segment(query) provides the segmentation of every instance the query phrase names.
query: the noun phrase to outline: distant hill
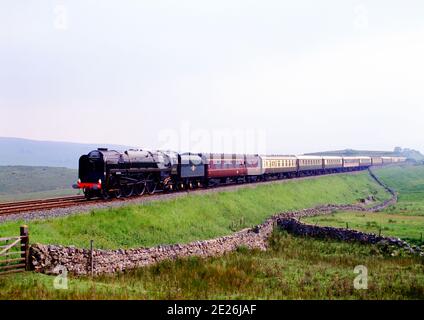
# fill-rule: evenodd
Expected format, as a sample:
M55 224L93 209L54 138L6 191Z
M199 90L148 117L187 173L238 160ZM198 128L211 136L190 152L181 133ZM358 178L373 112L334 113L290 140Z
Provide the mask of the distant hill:
M125 150L129 148L128 146L96 144L84 144L64 142L39 141L17 138L10 138L0 137L0 166L10 165L37 166L62 167L71 168L77 168L80 155L88 153L90 151L99 147L106 147L110 149Z
M401 147L397 147L392 151L382 151L360 150L356 150L350 149L330 151L311 153L306 154L309 155L316 155L337 156L398 156L405 157L411 160L420 161L424 160L424 156L419 151L407 148L403 149Z

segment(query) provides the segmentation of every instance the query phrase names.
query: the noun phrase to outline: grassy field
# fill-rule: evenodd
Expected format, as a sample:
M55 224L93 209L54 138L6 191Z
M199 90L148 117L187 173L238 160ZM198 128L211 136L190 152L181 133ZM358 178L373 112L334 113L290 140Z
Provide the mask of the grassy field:
M371 233L380 234L384 236L392 236L400 238L412 243L420 245L424 244L423 240L424 232L424 216L409 216L404 214L384 213L342 212L324 216L319 216L308 218L304 218L303 221L306 222L321 225L339 227L343 228L347 226L351 229L360 230Z
M326 216L319 216L304 219L305 222L328 226L345 227L347 223L349 228L390 236L398 237L417 245L424 245L423 239L424 235L424 166L397 166L378 169L374 171L385 183L395 189L399 194L398 203L388 208L383 212L375 213L342 212Z
M204 259L194 258L163 262L157 265L114 276L104 276L97 278L69 278L68 283L68 290L56 290L53 286L54 277L35 273L29 273L0 277L0 299L424 299L424 263L422 258L405 256L389 257L380 252L377 247L333 241L297 238L280 231L276 231L270 241L272 247L266 252L242 250L221 257ZM368 267L368 290L355 290L353 283L356 276L354 269L358 264Z
M387 184L394 188L399 194L398 203L395 205L388 208L386 212L390 213L403 214L410 216L413 215L424 216L424 165L418 166L398 166L379 169L374 172Z
M51 197L74 194L78 193L70 187L77 180L77 170L64 168L46 167L16 166L0 166L0 202Z
M373 181L365 171L354 175L337 175L305 180L292 180L285 182L240 189L236 191L195 195L169 200L109 209L96 210L83 214L46 220L30 221L29 225L32 242L69 245L80 247L88 247L92 238L96 248L124 248L188 242L196 240L207 239L229 234L235 231L261 223L272 214L287 210L306 208L328 203L339 204L353 203L372 194L379 200L387 199L390 195ZM18 221L0 224L0 236L14 235L24 221Z

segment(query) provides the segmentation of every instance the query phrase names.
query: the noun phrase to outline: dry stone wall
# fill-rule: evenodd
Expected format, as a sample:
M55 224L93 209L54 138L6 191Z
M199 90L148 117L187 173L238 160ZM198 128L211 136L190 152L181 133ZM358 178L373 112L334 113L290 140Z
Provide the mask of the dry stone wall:
M413 254L417 253L422 255L422 249L416 246L413 247L406 242L398 238L381 236L371 233L367 233L356 230L332 227L325 227L307 224L303 223L296 219L292 218L281 218L283 219L278 219L277 224L280 228L294 235L325 239L335 239L341 241L359 242L365 244L379 244L388 248L391 246L401 248Z
M91 274L91 265L93 265L93 273L94 275L118 272L154 264L167 259L174 259L192 256L206 257L221 255L234 250L241 246L253 249L265 250L267 245L267 240L273 229L273 223L267 223L259 226L253 229L245 229L231 235L204 241L196 241L188 244L162 245L150 248L107 250L95 250L81 249L70 247L36 244L31 247L30 254L33 267L36 271L48 273L52 272L59 265L64 266L71 274L82 275Z
M30 258L33 269L39 272L53 273L57 266L64 266L70 274L83 275L91 274L95 275L115 273L150 265L169 259L174 259L192 256L206 257L217 256L233 251L242 246L252 249L266 250L269 237L276 225L296 235L331 238L340 240L357 241L364 243L376 243L380 241L388 241L392 244L404 247L408 245L399 239L386 238L351 230L336 228L320 227L304 224L299 221L302 217L308 217L317 215L330 214L338 210L351 210L369 212L377 211L390 205L396 203L397 197L395 192L384 185L371 173L372 177L392 194L392 198L371 208L364 205L326 205L308 209L281 213L268 219L263 223L253 228L245 229L230 235L210 240L198 241L186 244L162 245L150 248L107 250L91 250L55 245L33 244L30 249ZM410 246L410 252L414 251Z

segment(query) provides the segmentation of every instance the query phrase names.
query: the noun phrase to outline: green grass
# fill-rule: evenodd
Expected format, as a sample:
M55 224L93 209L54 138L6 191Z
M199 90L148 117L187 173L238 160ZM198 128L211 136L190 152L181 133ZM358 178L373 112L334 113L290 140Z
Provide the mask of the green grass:
M64 168L48 167L14 166L0 166L0 202L48 197L76 194L77 192L70 187L77 180L77 170Z
M389 167L376 170L375 173L388 185L394 188L399 193L398 202L397 204L388 208L386 212L399 214L424 216L424 168L423 164L418 166L403 166Z
M305 222L313 224L346 228L346 222L349 228L366 232L378 234L385 236L390 236L397 237L418 245L424 244L422 237L424 236L424 216L408 216L404 214L371 213L355 212L345 212L341 213L336 213L331 215L311 217L302 219Z
M249 188L243 188L236 191L194 195L165 201L151 202L141 205L132 205L119 208L96 210L83 214L46 220L29 221L31 242L68 245L75 245L79 247L88 247L91 238L96 248L124 248L188 242L196 240L207 239L229 234L240 229L261 223L272 214L288 210L306 208L328 203L339 204L353 203L372 194L379 200L387 199L390 195L372 180L366 172L353 175L328 176L306 180L291 180L284 183L276 183ZM0 236L15 235L19 227L24 221L4 223L0 225Z
M391 236L398 237L414 244L423 245L424 229L424 166L415 166L403 165L401 166L388 167L375 170L376 175L380 177L386 184L395 189L398 193L398 203L378 213L342 212L333 214L329 216L321 216L305 218L304 221L310 223L327 226L344 227L348 224L349 228L378 234L380 233L385 236Z
M284 232L276 231L270 240L271 248L265 252L244 249L219 257L205 259L191 258L163 262L157 265L113 276L104 276L92 279L88 278L69 278L68 290L57 290L53 288L54 277L41 274L29 273L0 277L0 299L424 299L424 263L422 258L407 256L388 257L375 246L294 237ZM356 276L354 269L358 264L368 267L368 290L354 290L353 282Z

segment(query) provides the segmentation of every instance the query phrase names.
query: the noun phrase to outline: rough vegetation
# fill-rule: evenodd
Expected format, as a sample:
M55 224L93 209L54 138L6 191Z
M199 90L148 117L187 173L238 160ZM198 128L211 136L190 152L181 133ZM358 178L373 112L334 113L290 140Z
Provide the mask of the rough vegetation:
M42 274L30 273L0 277L0 299L424 299L424 265L420 258L411 256L389 257L377 247L343 242L295 237L283 232L275 232L270 241L270 249L266 251L240 249L236 252L221 257L204 259L196 257L174 261L165 261L153 266L132 271L115 276L104 276L93 278L68 278L68 290L58 290L53 287L54 277ZM368 266L368 290L354 290L353 282L356 276L353 269L358 265Z

